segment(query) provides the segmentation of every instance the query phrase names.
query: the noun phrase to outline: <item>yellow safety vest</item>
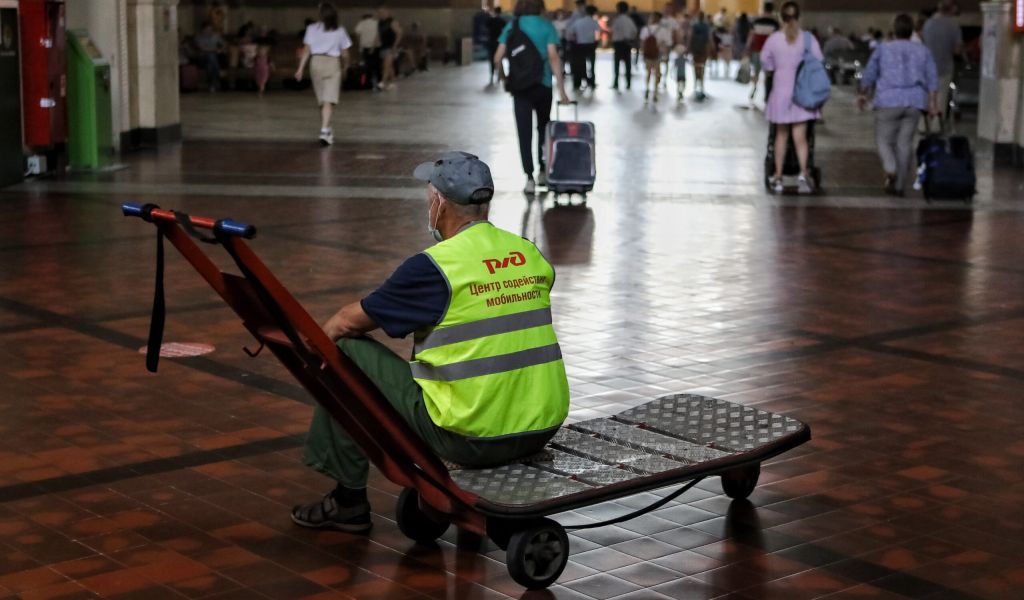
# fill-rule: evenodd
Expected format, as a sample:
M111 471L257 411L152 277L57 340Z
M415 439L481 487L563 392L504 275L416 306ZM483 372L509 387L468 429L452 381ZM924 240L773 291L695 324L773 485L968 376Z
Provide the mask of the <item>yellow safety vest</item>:
M559 427L568 414L569 393L562 355L552 325L549 296L555 274L552 267L532 243L482 220L469 226L456 235L425 250L445 278L451 292L449 307L437 326L416 332L411 374L422 389L427 411L436 425L468 437L491 438Z

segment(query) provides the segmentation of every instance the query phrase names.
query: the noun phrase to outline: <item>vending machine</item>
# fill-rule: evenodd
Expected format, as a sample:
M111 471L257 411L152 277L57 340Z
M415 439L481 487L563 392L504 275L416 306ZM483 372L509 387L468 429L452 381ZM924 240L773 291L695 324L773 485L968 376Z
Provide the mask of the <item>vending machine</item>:
M21 181L24 171L22 139L19 30L18 11L18 3L13 0L0 0L0 188Z
M21 30L22 88L25 144L34 150L44 152L62 147L66 140L66 97L67 93L66 64L65 6L63 0L20 0L19 5Z

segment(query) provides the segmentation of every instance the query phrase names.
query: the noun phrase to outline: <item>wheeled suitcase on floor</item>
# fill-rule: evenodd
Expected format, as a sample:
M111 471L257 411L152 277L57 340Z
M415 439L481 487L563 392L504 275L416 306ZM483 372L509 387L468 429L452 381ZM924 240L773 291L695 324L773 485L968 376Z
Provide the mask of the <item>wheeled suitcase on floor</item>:
M578 120L578 104L574 100L575 121L560 121L559 105L556 105L556 119L549 122L546 129L545 147L545 173L549 191L557 195L574 193L584 196L593 189L596 176L595 149L595 130L593 122L583 122Z
M357 63L347 69L342 84L343 91L355 91L370 90L373 86L372 81L368 67L363 63Z
M976 191L976 176L974 166L974 159L969 140L963 136L951 136L947 138L933 134L927 136L919 142L917 150L918 168L918 178L915 187L921 189L926 200L939 199L949 199L971 201Z

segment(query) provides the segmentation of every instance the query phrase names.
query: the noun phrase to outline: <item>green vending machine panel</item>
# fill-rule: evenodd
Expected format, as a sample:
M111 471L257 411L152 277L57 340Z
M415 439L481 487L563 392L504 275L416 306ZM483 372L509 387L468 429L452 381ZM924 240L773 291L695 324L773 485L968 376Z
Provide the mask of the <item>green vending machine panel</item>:
M111 112L110 66L84 31L69 31L67 35L68 61L67 71L68 93L67 99L69 131L68 146L70 164L73 169L98 169L111 162L113 151Z
M22 142L20 67L18 28L18 13L16 8L6 7L4 2L0 2L0 187L9 185L22 181L24 174L24 162Z

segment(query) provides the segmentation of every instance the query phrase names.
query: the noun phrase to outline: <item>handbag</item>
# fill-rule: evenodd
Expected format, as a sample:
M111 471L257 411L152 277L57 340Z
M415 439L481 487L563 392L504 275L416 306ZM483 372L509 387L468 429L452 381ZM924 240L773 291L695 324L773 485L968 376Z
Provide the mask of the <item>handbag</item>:
M751 65L749 57L744 57L742 60L736 76L735 81L741 84L749 84L752 78L751 71Z
M823 62L813 55L811 51L811 36L810 32L804 32L805 47L802 60L797 70L793 95L793 102L802 108L813 111L819 109L829 99L831 91L831 82Z

